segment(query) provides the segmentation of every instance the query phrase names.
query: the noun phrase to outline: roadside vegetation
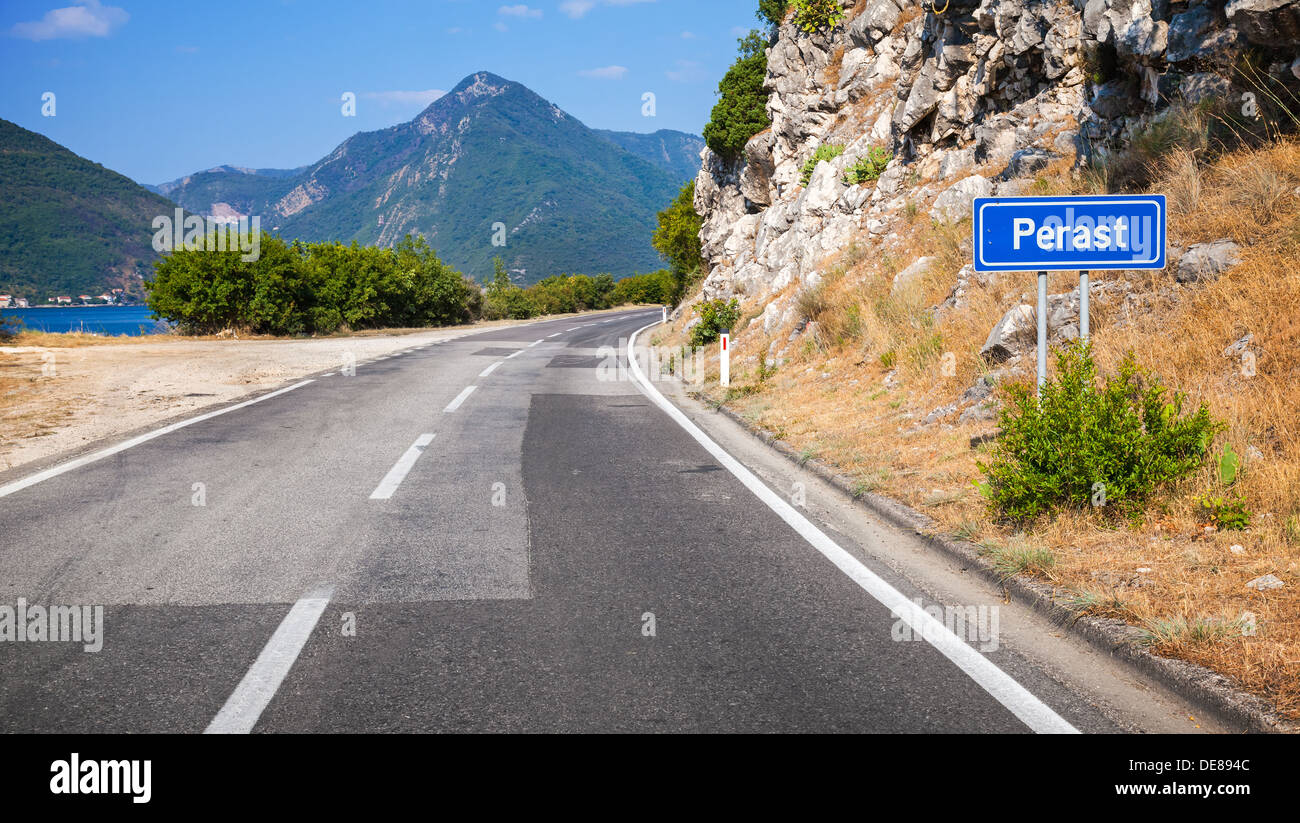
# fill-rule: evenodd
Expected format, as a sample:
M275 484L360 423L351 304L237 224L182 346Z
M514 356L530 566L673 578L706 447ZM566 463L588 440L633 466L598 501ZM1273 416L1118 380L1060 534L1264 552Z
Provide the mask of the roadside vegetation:
M147 282L148 305L158 317L173 322L181 334L206 335L230 330L277 336L325 335L350 331L459 325L482 319L519 319L603 309L626 303L662 302L674 279L666 272L638 276L620 284L610 275L555 275L526 288L514 285L498 259L494 278L484 290L439 259L423 238L409 236L392 249L333 243L287 243L274 235L262 234L260 259L247 263L235 252L177 250L157 262L154 278Z
M988 463L976 462L988 481L979 487L989 501L993 515L1021 525L1062 507L1089 508L1138 517L1156 492L1200 469L1205 460L1211 440L1222 426L1214 421L1204 401L1193 413L1184 414L1185 394L1168 390L1157 376L1138 366L1132 351L1124 356L1115 374L1099 378L1089 345L1076 343L1058 352L1056 374L1043 386L1041 397L1025 383L1008 384L1000 414L1000 432Z
M628 304L660 304L669 302L676 288L676 281L667 270L643 275L635 275L616 282L609 273L591 277L584 275L558 275L546 278L529 287L522 287L512 283L502 261L498 258L494 260L495 276L487 286L483 302L482 317L487 320L512 319L527 319L544 315L573 313L605 309Z
M696 213L694 205L695 181L686 184L671 204L657 215L657 226L651 238L652 245L669 265L669 271L673 280L670 298L661 301L673 305L681 301L686 292L702 277L704 266L701 249L700 233L703 219Z

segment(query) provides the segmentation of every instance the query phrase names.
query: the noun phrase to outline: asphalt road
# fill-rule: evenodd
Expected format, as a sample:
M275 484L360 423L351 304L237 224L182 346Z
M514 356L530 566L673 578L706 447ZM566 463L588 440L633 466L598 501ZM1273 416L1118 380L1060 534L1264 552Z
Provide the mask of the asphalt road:
M615 347L659 316L658 308L489 331L382 359L167 433L0 496L0 604L104 605L104 649L94 654L67 642L0 642L0 730L7 732L401 732L460 731L1028 732L1023 699L971 674L931 642L900 642L891 610L748 487L630 380L604 380L601 347ZM1115 720L1056 671L1048 671L1007 642L981 660L1068 730L1117 731ZM846 552L904 598L927 594L839 534Z

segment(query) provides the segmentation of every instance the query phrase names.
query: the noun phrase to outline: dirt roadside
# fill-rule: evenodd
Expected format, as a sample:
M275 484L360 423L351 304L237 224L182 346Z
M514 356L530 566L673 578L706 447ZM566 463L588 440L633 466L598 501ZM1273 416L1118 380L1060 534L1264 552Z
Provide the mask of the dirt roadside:
M524 325L538 321L498 321L458 327L302 340L190 338L89 338L83 335L24 335L12 345L0 346L0 472L81 449L92 443L265 390L277 388L292 380L434 341L452 339L488 329Z

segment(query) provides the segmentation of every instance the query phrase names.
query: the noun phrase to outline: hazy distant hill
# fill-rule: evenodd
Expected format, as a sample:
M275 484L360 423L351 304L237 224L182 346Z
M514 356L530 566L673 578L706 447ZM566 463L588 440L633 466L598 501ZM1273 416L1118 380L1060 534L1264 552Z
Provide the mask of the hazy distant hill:
M153 218L173 213L174 204L129 179L81 157L45 137L0 119L0 293L26 297L35 304L57 295L98 294L109 288L123 288L135 296L142 296L141 275L147 275L156 256L152 248Z
M511 269L525 269L527 282L561 272L628 274L661 268L662 262L649 244L656 211L666 206L688 176L680 157L697 138L672 132L643 135L594 131L520 84L485 72L472 75L410 122L379 131L355 134L321 161L292 173L221 169L189 176L167 188L170 198L194 211L262 215L262 226L290 239L359 241L363 244L392 245L407 233L423 233L445 261L481 281L491 273L491 257L501 255ZM495 224L505 225L505 247L492 246Z
M231 214L247 214L269 200L279 198L289 185L286 181L302 173L307 167L295 169L250 169L223 165L155 186L145 185L148 189L167 197L187 210L207 215L225 216Z
M648 134L597 130L597 133L637 156L669 172L684 183L697 175L701 161L700 154L705 144L703 138L679 131L663 130Z

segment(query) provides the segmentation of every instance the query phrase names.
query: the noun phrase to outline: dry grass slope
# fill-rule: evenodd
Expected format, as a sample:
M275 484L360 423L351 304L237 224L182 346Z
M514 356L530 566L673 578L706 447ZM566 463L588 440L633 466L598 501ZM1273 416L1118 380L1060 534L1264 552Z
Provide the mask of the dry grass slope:
M790 345L788 328L767 339L758 323L738 334L732 373L736 410L795 445L859 478L859 488L886 493L931 514L946 531L979 543L1000 569L1037 576L1071 592L1082 608L1142 626L1156 652L1207 665L1272 700L1287 717L1300 718L1300 287L1300 142L1289 140L1229 153L1205 165L1193 150L1172 151L1146 171L1150 189L1169 195L1171 244L1181 246L1229 238L1242 246L1241 262L1212 283L1178 286L1171 272L1106 274L1094 280L1128 278L1133 291L1149 295L1136 309L1098 299L1093 305L1094 348L1099 366L1109 373L1129 349L1171 386L1189 393L1189 408L1205 401L1226 426L1214 449L1230 444L1245 460L1244 474L1234 487L1254 516L1247 532L1206 529L1195 501L1216 485L1212 467L1166 491L1140 521L1126 524L1089 511L1064 511L1019 533L992 517L973 483L980 478L971 437L992 430L992 422L958 424L955 412L925 426L929 412L953 401L992 367L979 354L988 332L1008 308L1028 297L1033 283L1013 276L983 285L971 280L966 307L934 315L970 254L969 221L944 227L926 218L926 203L909 207L907 227L878 246L865 239L844 253L817 287L796 295L801 312L815 323ZM1064 162L1043 171L1026 193L1082 193L1106 187L1105 175L1077 175ZM895 289L895 275L922 255L936 258L924 275ZM773 344L789 358L774 375L760 381L760 358ZM1225 349L1250 333L1253 370ZM1246 582L1271 573L1286 585L1266 592L1248 588ZM1052 292L1065 292L1077 284L1072 272L1053 276ZM748 318L763 308L752 301L741 309ZM1024 368L1011 379L1030 379ZM1255 633L1242 633L1253 617Z

